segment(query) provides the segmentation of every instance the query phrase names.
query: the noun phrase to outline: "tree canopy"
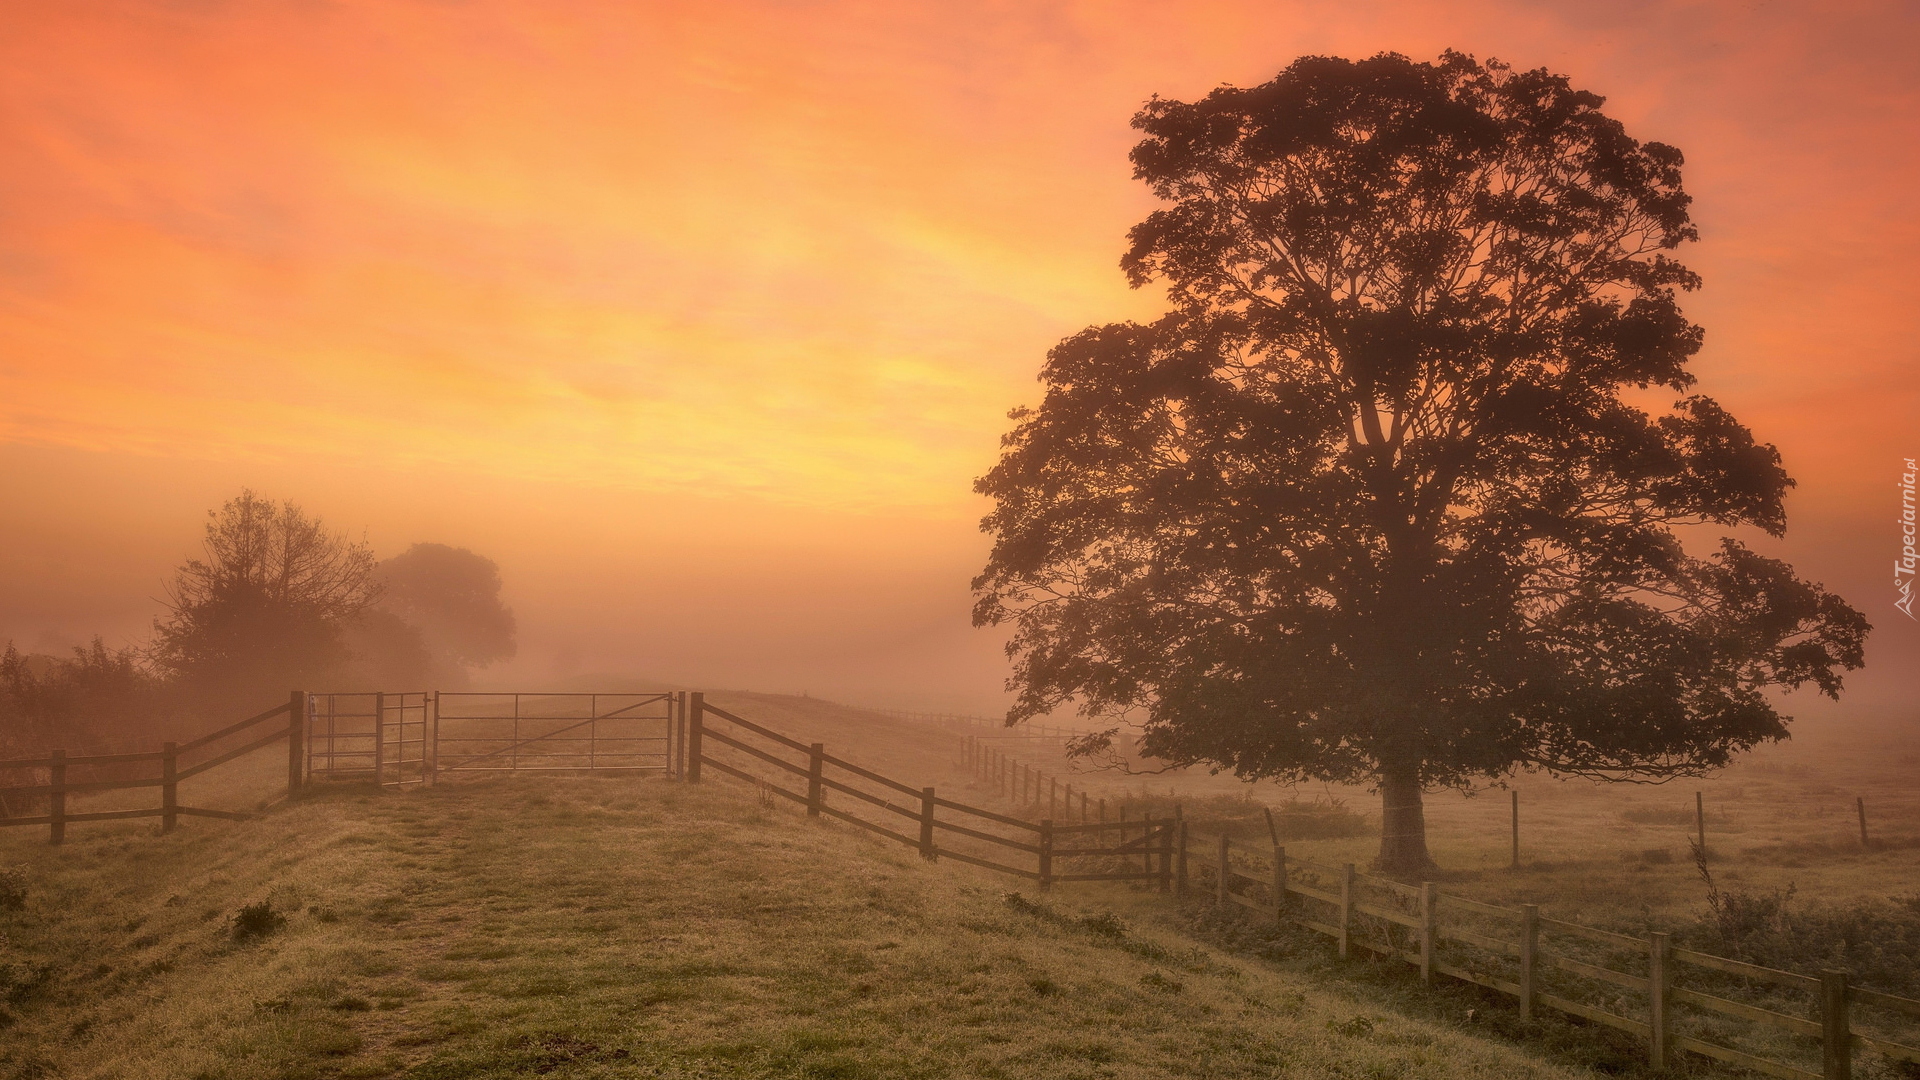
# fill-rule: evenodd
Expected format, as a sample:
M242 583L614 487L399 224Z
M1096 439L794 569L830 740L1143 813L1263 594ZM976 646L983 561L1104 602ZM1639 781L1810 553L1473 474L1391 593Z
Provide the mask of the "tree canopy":
M433 678L443 686L464 686L469 668L481 668L516 655L516 622L513 611L501 601L502 580L496 562L470 550L437 543L417 543L401 553L378 564L375 576L383 588L382 609L416 632Z
M273 502L248 490L210 513L203 541L203 557L187 561L177 572L168 594L169 614L156 621L151 657L161 670L224 703L251 704L297 687L318 685L350 657L344 630L380 597L370 548L331 531L291 502Z
M1136 117L1135 173L1165 204L1132 231L1122 266L1135 287L1164 282L1172 310L1155 323L1090 327L1049 352L1040 407L1015 411L1001 461L976 487L996 503L983 525L996 543L976 586L976 623L1012 623L1014 722L1077 701L1085 712L1141 718L1144 751L1177 764L1211 764L1250 777L1376 781L1384 798L1382 867L1407 873L1426 866L1422 788L1469 785L1525 768L1620 779L1653 779L1708 770L1787 730L1768 690L1809 684L1832 696L1861 659L1867 621L1840 599L1730 537L1703 545L1704 526L1782 534L1788 477L1777 454L1694 386L1687 365L1704 340L1677 302L1699 279L1671 254L1695 237L1676 148L1633 140L1596 97L1543 70L1521 72L1452 52L1429 64L1386 53L1363 61L1307 56L1261 87L1218 89L1196 103L1154 99Z

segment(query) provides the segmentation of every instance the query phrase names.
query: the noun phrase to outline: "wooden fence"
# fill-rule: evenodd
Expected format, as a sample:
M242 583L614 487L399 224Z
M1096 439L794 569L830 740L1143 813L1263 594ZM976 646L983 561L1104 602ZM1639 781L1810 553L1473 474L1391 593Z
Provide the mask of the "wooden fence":
M43 773L46 782L0 786L0 807L22 797L36 804L44 796L47 813L0 816L0 827L47 825L51 844L63 843L68 823L160 817L162 832L171 832L182 815L244 820L246 812L180 805L178 784L285 739L289 745L287 794L297 793L303 779L303 723L307 710L305 693L293 692L288 702L185 743L164 742L160 751L103 755L70 755L57 748L46 757L0 761L0 776L25 772L37 779ZM107 791L158 788L161 803L155 807L73 813L68 809L69 796ZM234 738L264 725L271 725L267 732L234 745ZM157 771L157 775L106 777L107 772L126 772L130 766L137 772ZM75 771L100 777L93 779L76 778Z
M704 766L917 849L928 858L948 856L1048 886L1067 881L1146 881L1186 899L1197 894L1329 937L1342 960L1362 951L1407 962L1428 985L1445 976L1513 997L1523 1020L1545 1008L1644 1038L1653 1067L1664 1071L1682 1051L1785 1080L1850 1080L1855 1049L1869 1049L1894 1062L1920 1064L1920 1049L1883 1033L1920 1018L1920 1002L1849 983L1846 972L1791 973L1675 946L1664 932L1637 937L1547 917L1534 904L1510 909L1440 892L1432 882L1412 884L1288 856L1281 843L1259 852L1176 812L1173 819L1106 820L1105 803L975 737L959 738L962 765L993 783L996 794L1045 817L1035 822L952 801L878 774L712 706L691 694L685 778L698 783ZM896 831L825 803L828 791L842 793L919 824L917 834ZM939 840L942 830L1027 856L1032 869L956 851ZM713 742L807 783L804 794L707 752ZM748 734L806 758L801 764L751 744ZM999 826L999 834L939 817L941 811ZM879 795L857 788L829 769L883 789ZM1755 1050L1727 1045L1736 1040L1764 1044Z
M1170 889L1174 832L1169 821L1150 828L1138 823L1034 822L942 797L934 787L912 787L827 752L823 743L803 743L705 702L703 693L688 694L681 774L688 782L699 783L708 768L751 784L771 798L784 798L804 807L809 816L827 816L916 849L926 859L950 858L1036 882L1044 890L1057 882L1155 880ZM1101 844L1102 838L1121 829L1142 832L1142 836ZM1131 861L1158 856L1160 869L1136 869Z

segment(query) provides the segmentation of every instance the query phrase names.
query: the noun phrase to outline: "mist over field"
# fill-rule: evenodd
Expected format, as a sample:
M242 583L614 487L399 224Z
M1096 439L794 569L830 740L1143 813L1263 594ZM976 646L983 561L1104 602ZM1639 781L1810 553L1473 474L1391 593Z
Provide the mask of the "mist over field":
M1584 4L1503 0L1057 5L366 3L244 6L85 1L0 8L0 1005L0 1080L524 1077L1784 1077L1890 1080L1920 1076L1920 628L1915 616L1920 288L1920 16L1911 5Z

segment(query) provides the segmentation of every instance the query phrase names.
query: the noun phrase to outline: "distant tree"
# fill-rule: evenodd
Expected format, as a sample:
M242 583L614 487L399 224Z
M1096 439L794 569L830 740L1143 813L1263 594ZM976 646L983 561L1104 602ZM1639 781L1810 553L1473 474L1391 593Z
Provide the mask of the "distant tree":
M1729 538L1702 554L1688 551L1677 529L1706 525L1783 532L1786 477L1778 457L1709 397L1687 396L1653 416L1647 388L1687 392L1703 332L1683 317L1675 295L1698 281L1668 253L1695 236L1675 148L1632 140L1593 96L1542 70L1523 73L1449 52L1439 60L1303 58L1261 87L1218 89L1197 103L1154 99L1136 118L1135 171L1167 205L1134 229L1123 265L1135 287L1164 279L1174 311L1152 325L1104 325L1067 338L1048 355L1040 408L1016 411L1002 460L976 487L997 503L982 525L997 541L977 588L976 623L1012 623L1014 723L1076 700L1091 714L1143 716L1143 751L1178 765L1209 764L1252 778L1375 782L1384 803L1379 865L1405 875L1428 868L1422 789L1495 780L1519 769L1642 781L1700 773L1788 730L1767 691L1810 683L1831 697L1861 660L1867 621L1844 601Z
M467 671L513 657L516 651L516 618L500 599L502 583L496 562L469 550L436 543L417 543L402 553L380 563L375 574L384 591L381 607L415 629L433 663L430 676L453 685L464 681Z
M344 631L379 597L370 548L331 531L291 502L273 502L248 490L210 514L203 541L204 557L188 561L177 572L168 594L169 614L157 621L150 656L160 669L223 706L263 700L292 688L319 686L349 658Z

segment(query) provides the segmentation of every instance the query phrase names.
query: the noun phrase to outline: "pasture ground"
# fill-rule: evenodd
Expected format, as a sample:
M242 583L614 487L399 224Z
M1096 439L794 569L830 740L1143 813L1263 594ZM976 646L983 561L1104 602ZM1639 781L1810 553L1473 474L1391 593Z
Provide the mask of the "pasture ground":
M1574 1073L1444 1025L1399 1017L1312 978L1198 945L1126 907L1148 899L1120 890L1011 901L1002 882L756 803L748 790L642 780L526 777L394 792L329 789L245 823L192 822L168 837L134 825L79 827L59 849L22 830L0 839L0 862L24 867L30 893L24 911L0 913L5 984L0 1074L8 1077L277 1078L632 1077L1556 1077Z

